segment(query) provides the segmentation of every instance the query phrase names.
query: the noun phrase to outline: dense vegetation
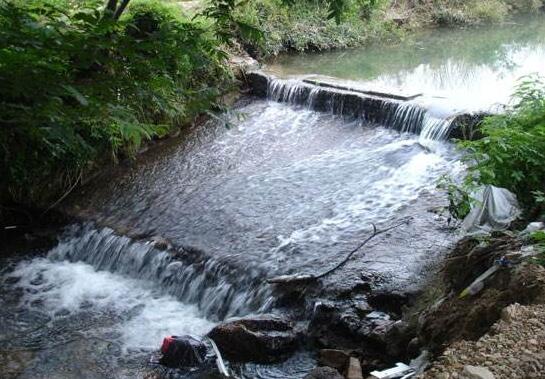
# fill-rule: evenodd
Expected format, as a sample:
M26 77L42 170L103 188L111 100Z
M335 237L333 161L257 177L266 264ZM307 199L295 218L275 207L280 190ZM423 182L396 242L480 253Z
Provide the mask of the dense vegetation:
M178 11L157 1L134 1L121 19L116 20L104 13L102 1L38 0L22 1L0 1L0 101L1 192L18 202L44 205L51 202L81 180L82 175L90 170L96 162L134 155L143 141L164 135L171 129L188 121L199 112L210 108L219 92L218 87L230 78L224 63L225 54L207 30L206 25L184 19Z
M341 0L334 2L341 11L336 20L326 16L331 12L331 1L319 0L306 0L293 2L292 6L288 8L280 6L287 0L257 0L247 2L236 10L236 18L253 25L264 31L266 37L261 45L243 37L239 38L244 46L253 54L263 56L275 55L286 50L304 51L309 50L319 50L357 46L374 41L394 40L403 36L405 32L428 26L469 25L503 21L516 14L534 12L543 8L544 0Z
M409 24L419 25L424 24L447 25L467 25L491 22L500 22L518 13L525 13L534 12L543 8L544 4L543 0L392 0L392 6L393 16L404 20Z
M310 50L322 50L334 48L343 48L361 45L372 40L390 38L394 37L400 32L393 21L386 19L383 14L389 2L382 0L347 0L343 2L343 11L337 20L328 17L330 6L327 2L311 0L294 2L290 8L280 6L282 0L261 0L249 2L236 10L236 17L256 26L263 31L266 38L259 44L244 38L240 38L245 48L255 55L265 56L274 55L287 50L303 51Z
M459 142L461 146L467 151L467 160L470 166L470 171L465 185L469 190L476 185L485 184L490 184L508 189L515 193L522 204L527 210L532 210L535 216L539 215L545 200L545 83L542 78L529 77L523 80L513 97L513 105L506 113L489 117L482 124L480 130L484 136L480 140Z
M233 15L234 9L243 5L237 0L216 0L208 2L200 14L191 19L184 17L178 3L162 0L0 0L0 133L1 163L0 204L11 202L47 207L59 201L91 171L105 162L134 156L144 141L166 135L173 129L191 121L195 116L215 107L217 97L232 85L232 75L228 66L225 46L233 46L236 37L263 42L263 32ZM344 10L344 0L324 0L327 19L339 19ZM278 7L294 5L290 0L283 0Z

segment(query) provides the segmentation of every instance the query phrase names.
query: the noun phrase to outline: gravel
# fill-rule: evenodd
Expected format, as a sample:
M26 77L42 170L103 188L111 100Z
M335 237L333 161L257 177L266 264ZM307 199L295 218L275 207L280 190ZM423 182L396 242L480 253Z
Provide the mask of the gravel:
M533 378L545 378L545 305L522 306L514 303L503 310L501 319L491 328L489 332L477 341L459 341L454 343L432 364L431 368L418 378L425 379L460 379L479 378L479 376L471 376L470 372L485 372L489 370L495 379L508 378L526 379ZM474 366L483 370L474 370ZM490 376L483 375L483 379Z

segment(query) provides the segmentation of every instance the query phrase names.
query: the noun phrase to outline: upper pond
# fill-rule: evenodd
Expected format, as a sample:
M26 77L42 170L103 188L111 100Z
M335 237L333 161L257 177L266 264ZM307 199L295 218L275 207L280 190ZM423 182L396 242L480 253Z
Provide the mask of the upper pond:
M447 97L451 106L463 109L483 109L508 100L518 79L533 73L545 74L545 21L543 17L520 18L507 24L465 29L433 29L409 37L400 44L392 44L384 43L365 48L316 54L294 55L286 55L279 57L268 65L268 70L280 76L323 75L362 83L366 85L388 89L396 88L414 93L420 92L430 96Z

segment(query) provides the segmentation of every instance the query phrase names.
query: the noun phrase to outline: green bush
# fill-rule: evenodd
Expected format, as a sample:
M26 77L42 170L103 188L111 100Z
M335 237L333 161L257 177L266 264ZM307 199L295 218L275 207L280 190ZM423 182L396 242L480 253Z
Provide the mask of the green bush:
M236 17L248 24L255 25L262 31L265 37L263 43L257 44L253 41L245 38L241 38L242 43L247 49L263 56L276 55L284 51L311 51L358 46L395 30L393 23L385 21L380 11L388 3L381 0L350 0L343 3L343 10L338 21L330 18L331 12L331 6L327 1L317 0L310 0L294 2L290 7L283 6L284 0L260 0L247 3L236 11Z
M417 0L399 0L390 2L392 10L396 13L409 14L409 23L414 26L420 26L426 24L446 26L453 25L472 25L477 24L501 22L516 14L533 13L543 7L543 0Z
M441 0L436 2L431 8L431 17L433 22L440 25L462 25L469 24L490 23L503 21L508 15L509 11L509 7L504 0L474 0L454 1L450 2L445 0Z
M480 184L490 184L508 189L514 192L523 205L527 208L531 208L537 203L544 202L543 193L545 188L545 84L542 78L530 77L523 80L515 93L513 106L504 114L487 117L480 128L484 137L480 140L459 142L461 146L468 152L466 159L470 166L466 184L471 187Z
M11 200L33 205L50 203L73 185L98 162L133 156L143 141L166 134L171 128L180 126L198 113L211 107L218 93L219 84L230 78L224 63L225 55L203 26L185 19L176 10L157 1L136 1L130 5L127 14L117 22L103 15L101 0L44 0L40 1L0 0L0 93L1 201Z
M531 12L539 10L543 8L545 4L544 0L506 0L508 6L512 11L517 12Z
M500 1L496 0L483 0L473 2L470 6L471 10L471 17L477 22L482 22L489 23L500 22L504 20L507 16L509 11L508 6Z

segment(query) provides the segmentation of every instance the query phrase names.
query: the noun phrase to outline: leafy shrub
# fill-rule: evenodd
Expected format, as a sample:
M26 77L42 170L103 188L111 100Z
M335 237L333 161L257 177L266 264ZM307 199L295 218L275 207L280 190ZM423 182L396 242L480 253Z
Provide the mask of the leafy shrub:
M529 12L539 10L544 7L545 4L543 0L507 0L507 4L511 9L512 11L519 12Z
M318 0L293 1L290 7L282 6L285 0L260 0L247 3L235 12L236 18L248 24L257 26L266 37L261 45L247 38L241 38L243 46L264 56L276 55L281 52L290 50L303 51L325 50L335 48L342 48L361 45L371 39L391 32L395 27L392 23L385 21L382 16L375 13L387 3L381 0L351 0L335 3L343 7L342 12L337 13L337 20L331 18L332 14L331 5L328 1Z
M503 20L507 17L508 13L508 6L500 1L496 0L488 0L482 1L483 0L474 2L471 6L471 17L477 21L474 22L484 22L488 23L499 22Z
M513 106L504 114L488 117L483 123L481 128L484 138L474 141L465 141L459 143L468 153L466 159L470 165L466 185L471 186L479 184L490 184L509 189L515 193L524 206L530 208L543 199L545 184L545 84L542 78L528 77L522 81L514 95Z
M101 0L30 0L0 0L0 94L1 200L5 201L8 193L11 200L28 204L43 204L53 200L80 180L81 176L100 161L134 156L143 141L166 134L170 129L181 125L200 111L210 108L218 92L217 85L230 77L223 64L225 55L217 46L216 42L201 25L186 20L172 8L157 1L143 1L131 3L128 13L118 22L103 16Z
M432 19L434 23L441 25L457 25L487 23L498 22L503 20L507 17L509 9L508 5L502 0L470 0L466 1L437 1L435 5L431 7L432 11Z

